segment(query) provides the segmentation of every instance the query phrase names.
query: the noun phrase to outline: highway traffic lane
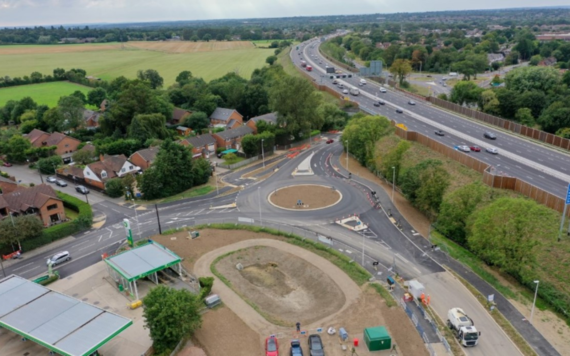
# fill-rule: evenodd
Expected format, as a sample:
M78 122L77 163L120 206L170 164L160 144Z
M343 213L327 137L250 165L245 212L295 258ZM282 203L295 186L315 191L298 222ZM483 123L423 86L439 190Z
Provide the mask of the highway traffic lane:
M426 275L423 275L417 278L426 288L426 294L431 296L431 307L441 316L447 316L448 310L454 307L460 307L472 318L478 331L481 331L481 338L478 345L475 347L467 349L470 355L476 356L503 355L513 356L518 355L523 355L520 351L474 296L454 277L449 273L443 272Z

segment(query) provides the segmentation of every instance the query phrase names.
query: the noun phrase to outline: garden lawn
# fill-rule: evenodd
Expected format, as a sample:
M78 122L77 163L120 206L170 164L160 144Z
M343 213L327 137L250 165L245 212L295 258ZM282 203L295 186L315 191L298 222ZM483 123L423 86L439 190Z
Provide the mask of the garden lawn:
M4 88L0 88L0 107L2 107L10 100L20 100L25 97L29 96L37 103L41 105L47 105L50 107L55 107L60 97L69 95L78 90L82 92L86 95L91 88L68 82L52 82L48 83L34 84Z

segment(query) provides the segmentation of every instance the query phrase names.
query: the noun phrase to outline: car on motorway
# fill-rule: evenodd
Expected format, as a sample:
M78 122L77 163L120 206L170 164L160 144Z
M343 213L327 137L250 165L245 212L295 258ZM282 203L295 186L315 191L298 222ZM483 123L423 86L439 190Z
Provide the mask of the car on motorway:
M488 139L494 140L498 138L497 137L494 133L490 132L489 133L488 131L484 133L484 137Z
M374 106L378 107L382 105L385 105L385 102L383 100L379 100L379 101L373 103Z
M89 189L84 186L80 185L78 186L77 187L76 185L75 190L78 192L85 195L85 194L89 194Z
M66 187L68 185L67 182L63 181L65 180L57 179L55 183L57 183L55 184L61 187Z
M291 343L290 356L303 356L303 352L301 347L300 340L296 339L292 340L291 339Z
M336 85L337 83L338 85L338 80L337 79L333 79L333 82L332 83Z
M278 341L276 337L272 335L265 339L265 355L268 356L278 356L279 354L278 347L279 349Z
M326 142L326 144L329 144L334 143L334 139L328 139Z
M482 149L478 146L472 146L471 145L470 150L476 152L480 152L481 150Z
M447 87L447 84L446 83L442 83L443 88L444 87Z
M341 93L345 94L349 94L349 91L346 89L345 89L341 91L343 92Z
M407 104L412 105L416 105L416 103L412 100L411 100L407 102L409 103Z
M3 162L3 166L6 167L12 167L12 164L8 162Z
M50 176L46 178L47 182L51 183L55 183L57 182L57 178L53 176Z
M62 252L56 254L49 258L48 259L46 263L48 266L51 265L53 266L71 260L70 252L66 251L62 251Z
M396 108L396 112L401 114L402 112L403 114L403 110L400 108Z
M338 87L342 89L344 88L344 85L341 83L340 84L339 82Z
M379 90L381 93L386 93L387 91L384 87L380 87Z
M445 136L445 133L441 130L436 130L435 133L436 135L441 136Z
M367 84L366 80L364 79L360 79L359 83L363 85Z
M311 334L313 335L309 335L308 340L310 355L311 356L323 356L325 355L323 346L322 341L320 336L316 334Z
M460 146L456 146L456 149L463 152L470 152L471 150L469 146L463 145L458 145Z
M498 149L494 147L487 147L486 150L486 152L493 154L498 154Z

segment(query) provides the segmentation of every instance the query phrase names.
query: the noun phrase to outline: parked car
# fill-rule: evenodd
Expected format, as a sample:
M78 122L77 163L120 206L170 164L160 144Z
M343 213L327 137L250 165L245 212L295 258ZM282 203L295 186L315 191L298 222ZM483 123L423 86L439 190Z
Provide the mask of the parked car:
M5 167L12 167L12 164L8 162L4 162L3 165Z
M494 147L487 147L486 150L488 153L494 154L498 154L498 149Z
M380 87L379 91L382 93L386 93L387 91L384 87Z
M48 266L51 265L57 265L64 262L71 260L71 257L69 252L68 251L65 251L58 253L48 259L46 263Z
M321 338L318 334L313 334L309 336L308 341L309 346L310 356L324 356L324 349Z
M409 103L407 104L412 105L416 105L416 103L412 100L411 100L407 102Z
M57 182L57 178L53 176L50 176L46 178L47 182L51 183L55 183Z
M278 341L276 337L275 336L271 336L265 339L265 350L266 356L277 356L279 355L278 346Z
M328 139L326 142L326 144L330 144L334 142L334 139Z
M296 339L292 340L291 341L291 345L290 356L303 356L303 352L301 347L300 340Z
M401 108L397 108L396 111L398 113L403 113L403 110Z
M463 145L459 145L458 147L457 145L457 150L464 152L469 152L471 151L469 146Z
M75 189L78 192L85 195L85 194L89 194L90 191L85 186L79 185L80 186L76 186Z
M445 135L443 131L441 130L437 130L436 129L435 134L439 136L443 136Z
M494 133L490 132L485 132L484 135L485 138L493 140L497 139L497 137Z
M60 186L61 187L66 187L68 185L67 182L64 181L60 179L57 179L56 181L56 185Z
M472 146L471 145L470 150L476 152L480 152L481 150L482 149L478 146Z

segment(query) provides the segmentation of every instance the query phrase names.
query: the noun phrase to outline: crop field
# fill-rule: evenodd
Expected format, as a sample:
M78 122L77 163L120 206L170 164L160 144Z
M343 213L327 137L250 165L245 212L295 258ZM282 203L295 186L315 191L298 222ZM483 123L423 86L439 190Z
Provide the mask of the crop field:
M256 49L252 42L244 41L220 42L197 42L178 41L174 42L137 42L97 44L8 46L0 47L0 76L14 77L28 75L35 71L45 74L52 74L53 69L58 68L70 69L81 68L87 71L87 75L109 80L121 76L134 79L138 70L156 69L164 79L165 86L172 84L179 73L184 70L190 70L194 75L208 81L222 76L229 72L237 72L248 80L254 69L262 67L267 57L273 54L274 49Z
M27 85L4 88L0 88L0 107L3 107L8 100L19 100L27 96L31 97L39 104L47 105L50 107L55 107L60 97L69 95L78 90L87 95L87 93L91 88L68 82L50 82L52 83L47 83Z

